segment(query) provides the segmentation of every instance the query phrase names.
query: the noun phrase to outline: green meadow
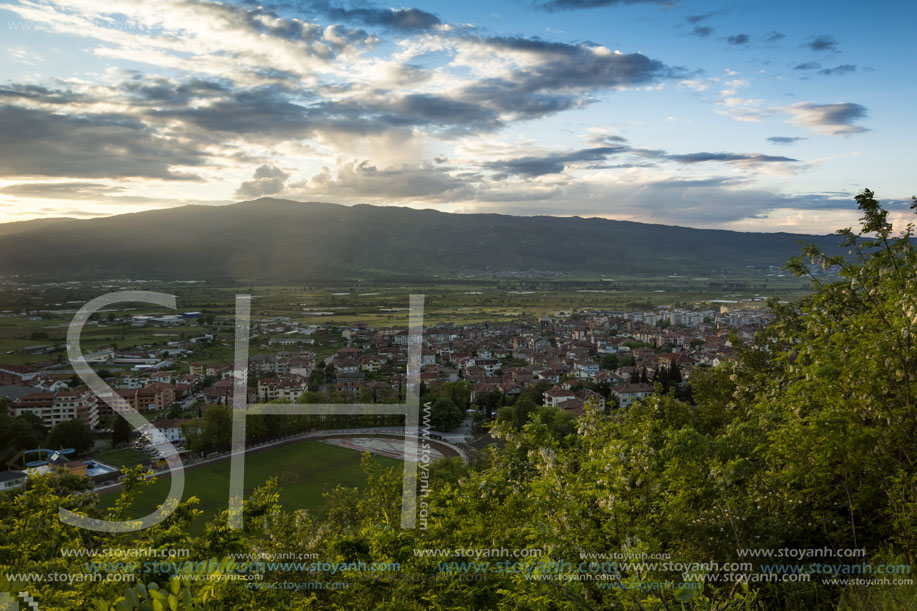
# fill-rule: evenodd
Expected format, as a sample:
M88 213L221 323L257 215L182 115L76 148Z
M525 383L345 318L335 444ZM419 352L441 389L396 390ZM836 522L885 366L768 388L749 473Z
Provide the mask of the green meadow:
M271 477L277 477L280 482L282 505L289 510L305 509L311 512L320 512L324 505L322 494L338 485L349 487L360 487L366 484L366 476L360 465L361 455L356 451L313 441L304 441L246 455L245 465L245 497ZM192 530L201 531L205 522L228 507L230 461L226 460L186 471L183 501L193 496L199 499L198 507L204 514L192 524ZM170 484L170 477L160 477L143 491L134 503L132 517L140 517L154 511L166 497ZM115 491L101 494L100 507L107 508L113 504L119 493ZM401 461L374 455L373 460L387 467L394 466L401 467Z

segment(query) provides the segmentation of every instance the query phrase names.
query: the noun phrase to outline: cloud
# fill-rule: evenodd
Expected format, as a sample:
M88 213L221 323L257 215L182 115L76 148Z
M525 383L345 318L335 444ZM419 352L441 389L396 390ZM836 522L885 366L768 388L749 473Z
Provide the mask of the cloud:
M668 155L664 158L683 163L690 164L715 161L716 162L733 162L741 164L777 163L792 162L799 161L792 158L781 156L775 156L760 154L746 154L700 152L696 153L673 155Z
M854 103L818 104L807 102L802 102L781 109L782 111L791 115L790 123L808 128L816 133L847 136L868 131L868 129L854 124L868 115L867 107Z
M757 230L771 231L781 229L765 220L774 210L817 210L850 209L849 198L819 193L786 194L749 185L747 179L717 176L695 179L667 177L648 180L602 183L578 181L562 186L561 190L544 188L541 195L515 183L503 183L505 190L496 192L502 196L497 200L492 191L479 191L479 203L466 212L499 212L530 215L567 213L583 216L600 216L686 226L722 226L731 223L759 220ZM517 191L521 197L512 197ZM496 202L497 207L486 202ZM558 202L570 202L566 206Z
M588 9L613 6L640 4L655 4L668 6L673 3L669 0L549 0L535 3L536 8L552 12L557 11Z
M773 144L782 145L790 145L803 140L807 139L803 137L793 137L773 136L766 139Z
M732 45L744 45L746 44L751 40L747 34L738 34L727 37L727 42Z
M773 43L779 40L786 38L786 35L778 31L772 31L764 36L763 40L767 43Z
M717 102L716 113L726 115L740 121L751 122L759 122L772 116L772 109L761 109L762 99L752 99L729 96Z
M693 35L702 38L707 37L715 31L711 28L706 26L695 26L692 32Z
M819 35L811 38L806 44L810 49L817 52L826 51L837 51L838 42L831 36L827 35Z
M722 11L712 11L703 14L687 16L685 19L688 23L692 24L696 24L708 19L711 17L716 15Z
M416 32L430 30L442 24L440 18L433 14L416 8L380 8L369 4L356 8L349 9L327 2L312 2L309 7L332 19L357 23L371 27L379 27L401 32Z
M793 70L799 70L803 71L820 69L821 65L817 62L805 62L794 66Z
M402 200L445 201L474 197L474 176L464 175L454 176L449 173L449 168L426 163L397 165L381 169L370 161L348 162L339 159L334 172L326 166L307 182L291 185L291 190L312 197L328 197L340 201L360 202L369 200L382 201Z
M71 104L83 100L83 97L71 91L53 90L43 86L32 84L18 84L12 83L0 88L0 100L4 100L17 103L30 102L39 102L43 104Z
M680 74L682 70L673 68L639 53L622 53L597 45L550 42L535 38L513 37L490 37L479 42L493 53L513 53L524 60L520 69L506 79L507 83L520 91L535 92L569 89L578 90L612 88L648 84Z
M278 193L284 189L285 181L291 176L279 168L272 165L263 165L256 169L253 175L253 180L244 182L240 186L235 193L235 197L245 199L253 199Z
M528 156L484 163L483 167L497 172L494 178L499 180L514 175L529 177L535 177L550 174L558 174L562 172L569 166L578 162L589 161L602 161L611 155L632 150L627 146L603 146L567 152L550 154L542 156Z
M0 194L10 195L18 197L56 199L94 199L106 196L113 193L119 193L124 191L123 187L100 183L66 181L68 182L41 182L19 183L0 187Z
M187 71L236 80L262 80L276 74L275 66L283 66L285 71L303 78L312 78L338 58L350 59L377 42L375 37L362 30L352 30L336 24L326 27L296 18L285 18L262 6L246 7L228 3L187 0L165 0L159 3L145 3L132 0L83 0L79 2L24 3L5 7L24 20L40 23L50 31L94 39L102 44L94 51L100 57L140 62L169 69Z
M206 154L194 144L181 139L164 137L135 116L115 113L83 114L58 114L43 110L7 105L0 107L0 129L4 142L0 150L0 176L42 176L100 178L141 177L174 180L197 179L192 175L179 172L172 168L184 166L201 166L206 160Z
M844 64L828 69L828 68L819 70L819 74L823 75L836 76L840 76L850 74L856 72L858 66L850 64Z
M529 178L561 173L570 167L586 162L603 161L611 156L628 154L643 158L689 165L710 162L720 162L731 163L737 166L749 166L770 163L790 163L798 161L790 157L753 154L700 152L684 154L670 154L663 150L635 148L625 144L614 146L600 146L572 151L556 152L485 162L481 167L495 172L494 179L502 180L510 176L518 176ZM599 169L609 166L586 166ZM633 164L622 164L629 167Z
M604 90L651 84L680 75L683 71L637 53L618 53L597 45L550 42L535 38L467 36L444 40L445 47L472 66L499 58L501 70L460 79L446 79L446 85L429 92L369 83L332 84L306 89L289 82L243 88L221 80L201 79L180 83L170 79L146 79L127 83L121 88L131 99L147 108L147 117L158 122L179 121L205 136L225 138L232 134L263 143L301 139L341 140L397 132L406 140L415 129L445 138L472 132L494 131L513 121L533 119L590 104L596 100L584 94Z

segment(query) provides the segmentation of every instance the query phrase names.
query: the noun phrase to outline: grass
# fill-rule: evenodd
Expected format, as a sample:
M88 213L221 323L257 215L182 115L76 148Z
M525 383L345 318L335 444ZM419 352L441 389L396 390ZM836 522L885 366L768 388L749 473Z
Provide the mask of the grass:
M98 451L93 454L92 458L106 464L119 469L124 466L131 467L142 463L149 458L142 453L132 449L108 449L110 450Z
M245 464L245 496L271 477L279 477L285 472L297 473L299 481L295 483L281 483L281 504L288 510L306 509L312 512L320 512L325 504L321 494L340 484L349 487L360 487L366 484L366 477L360 466L360 454L352 450L313 441L304 441L248 455ZM196 496L199 500L198 508L205 513L191 524L192 531L200 532L205 522L228 507L230 461L223 461L185 472L184 499ZM164 476L146 488L134 503L132 517L140 517L153 511L164 500L170 485L170 478ZM103 508L111 507L118 495L118 491L102 494L99 505ZM393 459L375 456L372 458L385 466L400 466L401 462Z

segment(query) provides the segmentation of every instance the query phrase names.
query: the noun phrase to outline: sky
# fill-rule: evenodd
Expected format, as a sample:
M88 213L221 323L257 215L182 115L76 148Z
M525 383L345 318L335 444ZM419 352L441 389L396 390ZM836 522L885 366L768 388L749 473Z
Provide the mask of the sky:
M787 1L539 0L428 2L392 5L359 0L279 0L265 3L182 0L0 0L0 222L63 216L86 218L192 204L219 205L264 197L431 208L447 212L598 217L707 228L823 234L858 223L853 196L864 188L873 188L897 224L909 223L917 126L912 109L916 91L912 30L917 4L908 2Z

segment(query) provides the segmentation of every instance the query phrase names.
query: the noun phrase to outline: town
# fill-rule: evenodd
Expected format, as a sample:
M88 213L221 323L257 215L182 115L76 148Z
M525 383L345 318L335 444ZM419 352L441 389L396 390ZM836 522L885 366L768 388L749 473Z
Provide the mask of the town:
M626 408L657 391L669 389L690 400L690 378L695 369L714 366L733 357L732 336L747 340L771 318L768 311L738 303L697 310L664 306L645 311L589 309L507 321L460 324L438 323L422 329L421 400L436 402L433 423L441 438L469 451L492 443L487 424L495 419L508 418L523 396L572 420L589 408L607 413ZM218 343L229 343L234 319L189 312L167 315L96 316L90 324L102 328L181 329L181 339L127 347L101 346L83 356L116 392L110 402L94 395L62 360L0 366L0 399L11 422L21 421L5 444L17 447L19 452L6 451L2 486L22 486L29 474L59 469L91 477L97 487L112 483L119 475L119 460L132 451L135 463L164 468L153 446L162 437L177 446L188 463L217 455L228 448L228 440L207 422L232 408L233 364L205 358ZM253 318L248 376L248 403L286 402L393 403L404 398L408 335L407 326L372 327L364 322L311 324L286 316ZM283 425L285 434L317 429L401 425L387 416L364 416L350 419L314 417L293 427ZM152 423L134 434L114 410L131 407ZM30 447L33 429L49 432L49 448ZM54 351L53 345L23 347L22 353L38 357ZM111 451L97 455L93 439L111 437ZM275 429L261 436L280 435Z

